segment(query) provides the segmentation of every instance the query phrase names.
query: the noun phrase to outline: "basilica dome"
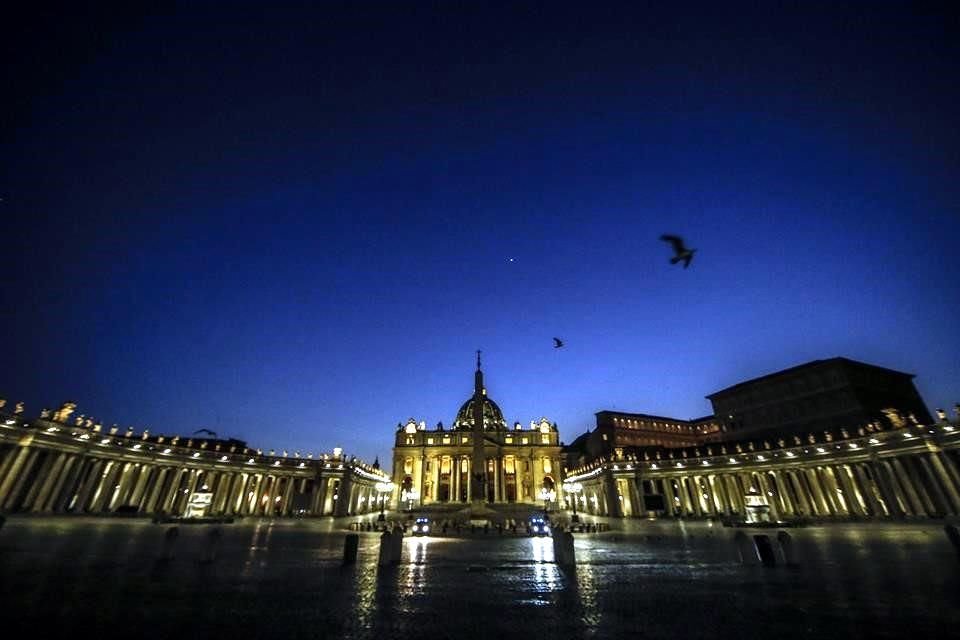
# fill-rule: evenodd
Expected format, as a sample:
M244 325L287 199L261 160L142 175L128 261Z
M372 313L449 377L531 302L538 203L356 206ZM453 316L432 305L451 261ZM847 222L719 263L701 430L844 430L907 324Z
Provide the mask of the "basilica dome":
M485 430L494 429L506 429L506 423L501 410L498 405L484 394L482 395L483 425ZM453 423L453 428L461 430L470 430L473 426L473 418L474 404L476 396L473 396L464 403L459 410Z

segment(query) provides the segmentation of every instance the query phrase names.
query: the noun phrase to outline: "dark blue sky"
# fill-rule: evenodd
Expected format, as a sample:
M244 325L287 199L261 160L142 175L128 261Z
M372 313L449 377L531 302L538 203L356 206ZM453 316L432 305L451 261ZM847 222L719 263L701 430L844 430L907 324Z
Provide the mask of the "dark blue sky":
M474 349L483 348L488 390L511 422L548 416L568 442L593 424L593 412L610 408L690 418L711 412L704 395L734 383L812 359L841 355L915 373L919 390L932 408L960 401L960 147L957 16L915 3L832 7L684 6L675 13L630 5L562 11L543 7L363 4L275 9L260 4L227 11L166 4L152 13L63 7L23 16L5 26L5 75L1 211L4 221L1 397L27 401L29 413L71 398L87 416L155 431L188 433L203 426L266 449L316 451L338 446L369 459L388 455L396 423L409 417L448 424L471 391ZM690 269L670 267L661 232L680 233L699 251Z

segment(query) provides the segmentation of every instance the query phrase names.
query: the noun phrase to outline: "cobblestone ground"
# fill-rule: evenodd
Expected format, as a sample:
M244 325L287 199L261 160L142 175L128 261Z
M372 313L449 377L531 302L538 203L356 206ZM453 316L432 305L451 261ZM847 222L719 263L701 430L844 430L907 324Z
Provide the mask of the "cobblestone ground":
M798 567L743 566L739 561L731 530L707 523L630 521L609 532L576 536L576 570L562 570L554 564L550 539L503 536L405 538L399 567L377 568L378 533L361 533L357 565L341 568L346 521L261 520L224 525L214 561L205 563L210 525L181 525L173 545L164 547L168 525L122 519L11 517L0 532L0 614L5 638L43 637L206 638L626 638L772 638L941 636L960 625L958 557L939 524L852 524L792 529L800 562Z

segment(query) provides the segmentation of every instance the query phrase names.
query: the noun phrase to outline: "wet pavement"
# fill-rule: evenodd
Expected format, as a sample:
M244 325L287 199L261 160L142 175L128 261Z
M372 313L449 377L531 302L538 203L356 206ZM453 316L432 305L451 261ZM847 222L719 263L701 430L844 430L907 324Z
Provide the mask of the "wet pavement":
M792 530L800 566L743 566L739 561L732 530L704 522L615 522L616 531L576 535L577 568L565 571L554 564L551 539L518 536L406 537L400 566L377 568L379 533L361 533L357 564L341 567L347 520L262 520L220 525L223 535L210 562L209 525L181 525L172 544L164 537L171 526L137 519L10 517L0 532L0 599L5 636L160 638L542 638L784 638L942 636L959 625L960 560L939 524L839 524Z

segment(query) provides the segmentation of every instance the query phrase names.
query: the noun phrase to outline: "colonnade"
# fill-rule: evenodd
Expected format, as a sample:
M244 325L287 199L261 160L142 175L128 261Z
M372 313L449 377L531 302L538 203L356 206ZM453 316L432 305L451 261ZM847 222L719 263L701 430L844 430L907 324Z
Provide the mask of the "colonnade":
M190 500L197 494L207 494L206 516L236 516L353 515L378 510L376 482L388 478L347 461L329 461L241 455L225 455L194 448L145 446L140 441L121 438L91 439L88 431L65 431L53 426L39 432L34 425L8 417L0 427L0 512L108 514L112 513L185 515Z
M800 518L933 518L960 515L960 433L954 425L943 424L882 433L832 444L823 443L794 448L724 456L677 458L655 461L607 462L569 478L580 482L583 488L577 508L586 513L614 516L744 517L746 497L753 494L769 505L770 516L778 521Z

